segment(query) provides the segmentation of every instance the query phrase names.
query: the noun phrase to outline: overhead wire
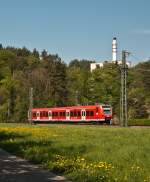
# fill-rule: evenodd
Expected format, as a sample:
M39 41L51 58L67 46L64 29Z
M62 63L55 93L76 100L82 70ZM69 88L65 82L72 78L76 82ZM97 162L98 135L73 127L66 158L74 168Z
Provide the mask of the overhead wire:
M137 68L133 67L137 70L140 71L148 71L149 73L150 69L147 69ZM140 60L135 56L131 53L130 56L134 58L135 60L136 58L136 61L140 62Z

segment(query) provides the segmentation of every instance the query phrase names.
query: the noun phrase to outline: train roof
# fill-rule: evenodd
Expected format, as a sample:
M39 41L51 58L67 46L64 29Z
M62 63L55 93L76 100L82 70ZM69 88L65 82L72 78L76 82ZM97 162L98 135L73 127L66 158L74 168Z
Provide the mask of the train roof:
M32 109L33 111L36 110L34 111L38 110L42 111L42 110L46 111L53 110L61 110L66 109L64 110L69 109L96 109L94 108L99 107L103 106L101 107L106 106L104 105L87 105L83 106L72 106L62 107L58 107L44 108L34 108ZM112 107L109 105L105 105L107 106L105 107Z

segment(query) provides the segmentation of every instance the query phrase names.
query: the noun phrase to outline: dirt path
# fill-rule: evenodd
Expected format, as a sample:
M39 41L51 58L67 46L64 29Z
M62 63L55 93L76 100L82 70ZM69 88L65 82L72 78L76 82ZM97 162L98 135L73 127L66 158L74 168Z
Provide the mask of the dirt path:
M72 182L67 180L64 177L60 176L58 176L45 170L40 169L40 167L31 164L25 160L10 154L5 151L1 149L0 150L0 182Z

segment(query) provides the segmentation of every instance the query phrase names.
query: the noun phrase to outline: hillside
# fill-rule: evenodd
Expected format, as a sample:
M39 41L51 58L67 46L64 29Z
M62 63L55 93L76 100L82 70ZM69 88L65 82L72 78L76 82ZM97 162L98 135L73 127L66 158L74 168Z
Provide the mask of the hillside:
M115 116L119 117L120 89L120 69L118 65L112 64L107 64L102 68L98 68L91 73L90 70L90 60L72 60L68 65L57 55L48 54L44 49L41 54L35 49L31 51L26 48L4 47L1 44L0 49L0 114L0 122L25 122L27 119L27 113L29 105L29 89L33 86L34 98L34 107L46 107L61 106L81 104L104 103L108 103L112 105ZM128 70L128 117L137 119L150 117L150 71L150 61L140 63L134 67Z

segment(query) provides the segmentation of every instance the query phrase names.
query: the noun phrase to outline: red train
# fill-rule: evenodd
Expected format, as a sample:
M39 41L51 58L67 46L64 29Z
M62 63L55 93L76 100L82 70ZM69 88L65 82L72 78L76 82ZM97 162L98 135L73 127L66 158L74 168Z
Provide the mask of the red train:
M59 123L63 122L82 123L80 122L89 123L104 123L111 124L112 118L112 109L110 105L106 105L101 104L97 105L79 106L64 107L48 108L36 108L32 109L32 123L46 123L59 122Z

